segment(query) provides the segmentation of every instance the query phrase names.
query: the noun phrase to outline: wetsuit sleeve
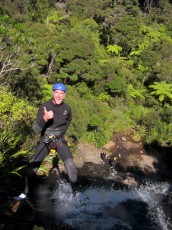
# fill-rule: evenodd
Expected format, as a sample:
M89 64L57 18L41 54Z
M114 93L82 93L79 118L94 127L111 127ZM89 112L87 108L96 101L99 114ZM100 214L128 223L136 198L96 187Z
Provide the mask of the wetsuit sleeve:
M65 134L68 129L72 120L72 114L71 109L70 107L69 112L66 120L66 124L64 132L65 132Z
M44 128L46 124L46 122L43 118L44 114L44 110L43 106L41 106L38 111L36 121L33 126L33 131L34 129L35 133L39 134L37 133L41 133Z

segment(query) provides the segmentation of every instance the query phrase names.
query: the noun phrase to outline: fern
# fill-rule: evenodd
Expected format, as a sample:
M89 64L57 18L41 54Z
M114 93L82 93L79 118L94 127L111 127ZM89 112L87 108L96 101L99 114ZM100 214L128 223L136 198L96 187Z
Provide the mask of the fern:
M157 82L154 82L154 84L149 86L149 88L151 88L155 90L149 94L154 95L158 96L160 102L164 101L166 97L167 98L168 98L172 100L172 84L169 84L164 81L160 82L161 83Z

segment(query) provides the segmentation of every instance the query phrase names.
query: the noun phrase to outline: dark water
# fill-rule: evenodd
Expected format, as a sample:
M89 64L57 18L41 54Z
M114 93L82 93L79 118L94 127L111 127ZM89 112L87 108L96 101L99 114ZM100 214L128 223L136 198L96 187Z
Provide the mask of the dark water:
M108 179L104 179L96 177L84 176L79 179L79 185L76 192L74 194L70 183L63 179L54 180L53 184L50 184L43 180L41 183L37 184L33 199L22 201L21 206L12 218L7 219L5 226L0 229L9 230L168 230L172 229L172 223L170 219L172 209L168 208L167 202L172 195L172 187L170 182L159 182L143 181L139 187L130 187L122 185L115 177L118 179L116 171L111 171Z
M114 182L107 186L103 183L97 183L96 179L90 183L88 187L81 188L75 195L72 193L72 189L69 183L60 179L56 182L56 186L50 194L47 191L43 186L39 188L39 200L37 200L37 205L38 211L42 216L47 218L49 222L53 223L53 227L50 229L67 229L90 230L109 230L113 229L126 230L149 230L147 229L156 230L165 230L172 229L171 226L170 221L166 216L163 209L164 201L171 187L167 182L159 183L154 183L148 182L138 188L119 188Z

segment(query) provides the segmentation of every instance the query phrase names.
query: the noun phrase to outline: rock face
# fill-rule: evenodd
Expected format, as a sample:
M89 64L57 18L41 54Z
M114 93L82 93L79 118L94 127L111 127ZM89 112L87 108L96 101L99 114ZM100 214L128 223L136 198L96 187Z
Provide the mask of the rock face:
M111 177L111 179L117 179L121 178L121 182L128 185L137 186L139 181L144 179L159 180L165 180L171 178L171 174L163 158L162 154L152 150L146 146L141 142L134 142L127 136L117 134L115 140L108 143L101 149L96 148L95 146L87 143L79 143L77 153L74 159L76 165L81 175L96 176L108 179L109 174L115 174L114 178ZM106 152L106 158L103 162L101 158L101 153L104 149Z
M76 166L81 169L85 162L86 163L90 162L96 164L101 164L102 162L100 155L102 151L101 149L98 149L93 145L86 143L81 143L83 142L79 143L77 153L75 157L74 155L74 159Z

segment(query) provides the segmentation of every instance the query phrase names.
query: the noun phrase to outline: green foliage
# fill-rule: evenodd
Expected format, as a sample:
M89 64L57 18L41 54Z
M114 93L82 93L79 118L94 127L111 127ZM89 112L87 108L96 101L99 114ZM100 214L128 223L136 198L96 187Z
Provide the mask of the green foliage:
M145 90L143 90L145 89L139 90L134 89L134 88L132 84L128 84L128 95L134 98L135 98L139 97L144 100L145 98L143 94L141 94L145 92Z
M29 151L27 150L23 150L16 152L16 153L11 155L9 158L12 159L18 159L22 157L23 156L27 156L27 155ZM22 167L23 167L23 166L22 165Z
M149 145L150 144L154 142L157 142L160 146L164 146L168 147L171 146L172 142L171 143L172 138L172 134L171 129L172 131L172 126L171 124L167 124L163 122L159 121L157 122L156 122L155 126L151 127L149 130L149 131L146 136L146 141Z
M82 98L87 99L85 100L89 100L93 98L93 95L91 91L87 85L85 84L87 83L82 82L80 83L78 83L75 85L76 89Z
M42 24L38 22L32 23L34 22L27 22L26 25L25 31L26 35L28 32L31 42L31 44L29 48L30 55L32 59L33 66L37 69L38 73L37 75L44 74L47 76L51 74L53 65L55 60L56 54L56 50L55 52L56 46L56 36L55 31L51 30L47 25Z
M98 146L101 146L102 142L104 144L109 140L112 138L113 132L113 114L111 110L107 104L102 102L98 102L96 98L92 96L92 99L89 99L89 103L88 104L88 99L85 99L85 94L81 94L80 90L85 88L78 88L79 84L76 88L76 89L72 87L72 88L68 86L68 91L65 99L71 106L72 107L73 119L71 126L70 126L68 134L72 137L77 140L81 139L89 141L91 143L93 143ZM84 86L84 83L83 85L81 84L80 86ZM72 99L75 98L75 100ZM82 93L84 92L83 90Z
M147 114L149 110L142 105L138 105L134 104L131 106L130 105L130 110L131 116L136 123L137 124L139 125L142 124L143 116L144 118Z
M51 85L47 83L47 79L43 78L41 78L40 81L41 85L42 97L42 102L44 102L50 99L52 95L52 85Z
M118 55L120 50L121 51L122 51L122 47L119 46L115 44L116 45L109 45L107 46L108 52L112 53L112 56L115 52L115 55Z
M171 50L172 45L172 41L170 37L169 38L169 33L166 26L162 24L155 24L149 25L143 24L140 28L140 34L139 38L136 42L137 46L133 47L131 52L130 55L131 57L134 61L134 65L138 71L143 73L142 76L142 84L144 84L145 80L147 85L155 79L158 78L162 81L165 80L170 81L171 69L171 65L169 64L169 60L171 55L169 51Z
M106 92L103 92L99 94L98 97L98 101L105 102L109 102L111 98L110 99L110 95Z
M131 131L133 131L132 134L132 139L137 142L141 141L143 138L145 139L147 132L146 133L146 128L145 127L141 125L136 125L138 126L135 126L133 130Z
M128 108L122 104L120 99L118 98L115 103L115 104L114 108L112 112L113 112L113 129L115 132L119 132L121 133L127 131L125 130L129 130L134 126L134 122L130 114L130 112Z
M72 114L73 120L72 118L72 123L70 126L68 133L74 140L79 140L82 136L85 131L86 131L88 122L89 120L89 113L88 108L87 101L81 98L76 89L69 86L67 86L68 90L67 89L67 94L65 100L68 104L69 103L72 109Z
M161 117L163 122L170 123L168 124L172 123L172 106L167 103L165 103L163 107L162 107L160 111L160 115Z
M67 1L66 7L67 5L67 11L72 12L72 13L75 17L76 15L80 18L94 18L98 20L99 20L105 16L108 11L110 7L109 6L111 3L111 1L107 0L102 1L96 0L89 0L85 1L81 0L76 0L72 1Z
M71 23L72 27L72 31L77 33L79 31L82 35L87 37L88 35L89 34L91 38L94 42L98 49L101 49L101 47L99 43L99 34L98 30L99 26L98 25L92 18L88 18L83 20L80 20L76 18L72 18ZM103 48L101 51L103 52Z
M155 95L158 96L159 101L161 102L165 100L165 98L170 98L168 99L172 100L172 84L168 84L164 81L160 82L161 83L157 82L154 82L154 84L149 86L149 88L155 89L153 90L155 91L151 92L151 95Z
M26 1L20 0L10 1L12 0L1 0L0 3L0 14L3 15L7 15L16 19L20 21L23 20L25 20L27 18L26 15Z
M113 36L112 41L114 43L121 47L122 47L122 56L126 56L134 47L137 47L137 38L141 37L140 36L140 28L142 24L141 18L136 18L131 15L127 15L127 16L122 17L116 25L111 29L112 31Z
M2 16L4 17L0 17L0 39L1 43L0 48L0 58L1 62L0 75L0 84L3 84L4 82L12 84L12 79L11 81L12 74L19 74L22 70L31 68L29 50L30 41L29 40L28 34L23 33L25 27L22 24L18 23L7 16ZM6 77L9 76L9 78Z
M1 88L0 100L1 102L0 109L1 125L0 130L1 128L0 140L1 146L0 146L3 151L3 153L7 153L17 149L25 141L26 137L31 131L31 130L30 124L32 123L35 116L35 108L30 104L27 101L19 99L11 94L9 90L10 89L4 88L6 87Z
M84 80L86 82L92 82L103 77L101 67L99 63L100 55L99 56L100 51L97 48L95 43L93 39L86 34L83 35L82 32L65 31L67 32L63 33L62 33L60 37L58 42L59 44L57 51L59 53L56 61L60 62L59 72L59 76L64 79L64 76L68 82L75 80L76 81L80 81Z
M99 147L104 145L106 143L112 139L113 135L114 132L123 131L130 128L131 122L127 113L125 109L120 106L117 109L117 105L114 110L111 110L107 104L105 103L93 101L91 105L90 112L90 119L88 129L86 133L84 135L84 139L89 142L93 143Z
M102 72L104 76L105 81L104 83L104 87L107 91L109 94L113 94L114 92L119 93L121 93L125 91L126 83L126 79L123 72L120 68L119 63L115 62L112 60L110 60L105 63L101 63L101 66ZM103 81L101 81L101 84L103 84ZM97 84L100 84L100 80L99 83ZM100 93L99 90L98 93Z
M39 77L37 76L38 72L36 70L34 73L34 69L22 71L22 73L18 76L14 78L12 78L10 82L11 86L13 89L13 94L17 95L17 96L22 98L25 99L27 98L28 101L33 102L36 104L40 101L42 97L41 86L41 82L43 82L43 81L42 77Z
M27 2L27 6L28 14L31 19L31 20L36 21L44 22L42 21L47 17L49 9L49 4L48 0L28 0Z
M68 16L67 16L65 11L61 10L52 10L48 12L48 15L45 22L47 26L53 29L55 29L60 32L61 30L62 32L63 28L64 24L61 23L66 20L67 20Z
M102 133L98 132L95 130L94 131L90 131L85 133L84 138L88 143L96 144L94 145L99 148L106 144L108 140L109 142L112 138L112 134L109 133L109 135L105 134L106 135L102 135Z

